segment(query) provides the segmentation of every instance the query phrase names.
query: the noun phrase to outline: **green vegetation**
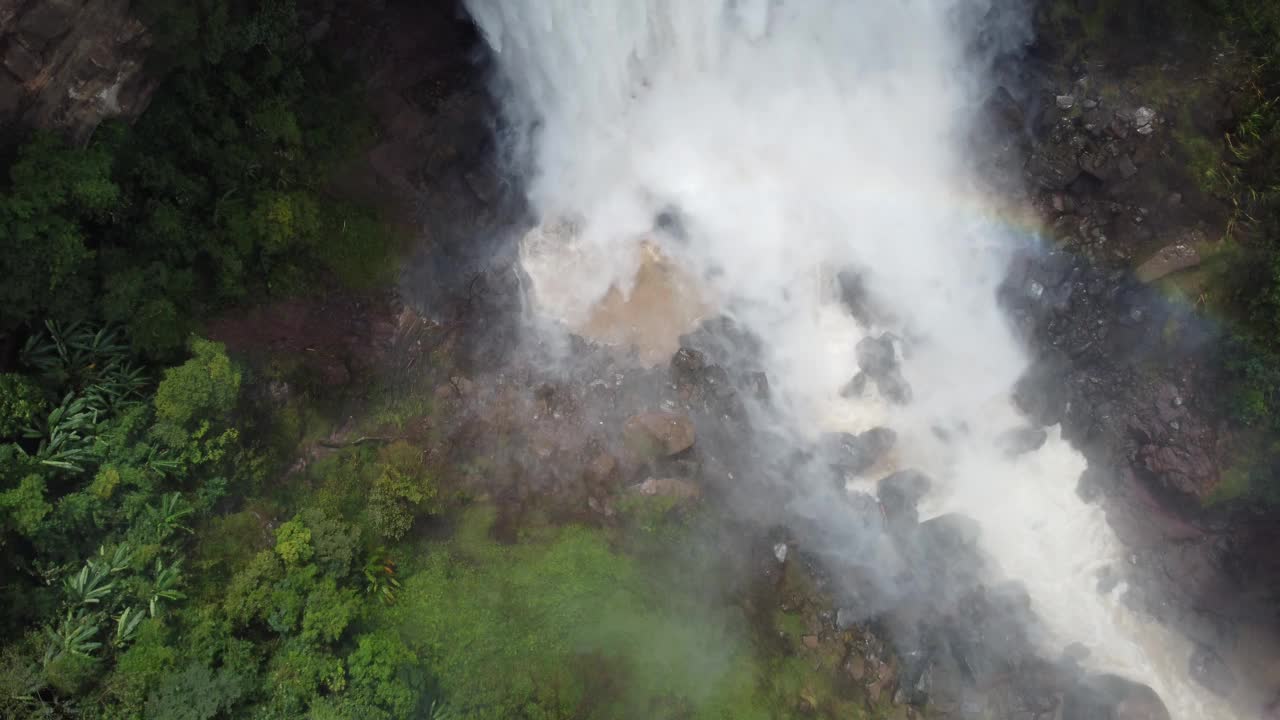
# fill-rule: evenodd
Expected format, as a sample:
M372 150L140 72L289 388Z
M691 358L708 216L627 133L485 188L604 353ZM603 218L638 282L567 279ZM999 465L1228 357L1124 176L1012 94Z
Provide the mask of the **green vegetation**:
M844 646L830 645L835 656L825 661L808 652L781 659L765 648L776 630L769 626L759 638L743 611L714 601L705 585L715 574L716 559L708 554L676 560L672 551L699 547L694 530L680 522L668 526L657 554L617 549L631 542L626 536L612 543L604 532L580 527L544 528L537 538L515 545L500 545L490 538L493 510L480 504L462 513L452 539L423 546L406 566L402 601L380 611L380 621L394 627L461 718L778 718L812 716L818 709L842 717L868 717L859 694L838 688L833 681ZM648 529L631 526L643 542L650 540Z
M8 173L10 184L0 197L0 273L8 279L0 292L0 333L15 333L44 318L104 320L125 327L134 347L157 359L175 358L196 320L229 305L303 291L309 282L325 278L352 286L373 286L390 278L393 238L372 212L325 193L325 178L371 138L371 124L362 113L358 95L334 68L305 45L291 1L231 4L221 0L198 3L150 3L161 27L178 34L160 36L176 69L135 128L103 127L87 148L70 148L54 135L38 133L20 147Z
M162 372L157 383L134 369L132 351L119 332L52 324L26 344L22 381L7 381L13 406L32 408L21 436L0 449L0 552L7 567L1 587L7 609L0 662L0 717L295 717L309 708L316 716L394 718L412 715L420 700L429 701L415 674L419 663L394 637L369 621L381 606L397 601L400 584L394 562L376 544L376 484L360 483L361 478L390 476L410 485L418 498L438 496L428 476L408 474L403 447L347 450L316 470L325 476L299 478L340 489L352 517L315 506L284 509L294 489L267 482L282 470L289 456L247 438L274 436L274 420L244 398L243 373L218 344L193 338L188 361ZM420 501L408 510L422 517L439 508Z
M1234 332L1223 353L1231 379L1230 405L1234 417L1253 433L1246 435L1237 466L1230 469L1213 501L1247 497L1280 504L1280 483L1276 483L1274 470L1280 463L1280 445L1273 440L1280 432L1280 152L1280 13L1280 5L1258 0L1206 0L1224 29L1222 41L1235 46L1242 57L1233 104L1236 110L1234 125L1220 140L1203 137L1180 138L1202 189L1226 202L1234 211L1228 230L1232 248L1215 288L1217 303L1233 321Z

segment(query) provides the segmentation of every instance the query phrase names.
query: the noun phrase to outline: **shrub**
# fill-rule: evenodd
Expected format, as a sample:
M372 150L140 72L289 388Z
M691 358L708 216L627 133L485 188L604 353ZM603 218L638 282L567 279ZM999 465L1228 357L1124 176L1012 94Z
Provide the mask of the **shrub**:
M439 510L438 491L434 481L422 462L422 450L404 441L396 441L383 450L382 457L384 467L370 491L368 502L368 511L371 522L376 531L386 538L396 540L408 532L418 514L428 514Z
M166 370L156 392L154 402L157 420L156 434L173 447L186 442L195 423L206 418L222 419L236 406L241 380L241 373L232 363L221 344L194 337L191 343L193 357L180 366Z
M28 427L36 424L38 420L43 419L48 411L48 402L39 386L27 376L13 373L2 373L0 377L0 439L17 437Z

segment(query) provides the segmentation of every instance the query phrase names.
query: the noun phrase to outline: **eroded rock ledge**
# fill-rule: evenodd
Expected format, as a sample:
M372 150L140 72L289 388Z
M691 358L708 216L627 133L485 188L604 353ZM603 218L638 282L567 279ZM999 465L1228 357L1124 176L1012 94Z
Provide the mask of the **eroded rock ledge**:
M0 127L31 126L65 131L74 141L84 142L103 120L116 117L133 119L145 109L160 80L144 71L147 53L152 44L147 28L131 13L129 0L2 0L0 10Z

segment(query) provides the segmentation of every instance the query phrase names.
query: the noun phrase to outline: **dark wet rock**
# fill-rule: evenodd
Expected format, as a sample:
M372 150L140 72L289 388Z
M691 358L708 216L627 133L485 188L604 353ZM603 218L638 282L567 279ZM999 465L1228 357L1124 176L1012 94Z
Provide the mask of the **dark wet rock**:
M655 230L663 233L679 241L687 241L688 234L684 217L680 210L674 207L667 207L655 216L654 225Z
M708 365L705 355L697 350L682 347L674 355L671 361L672 376L678 381L696 381L698 376Z
M1192 678L1214 693L1225 696L1230 694L1235 687L1237 682L1234 674L1219 654L1212 648L1201 644L1193 652L1189 661L1189 671Z
M1009 458L1035 451L1041 448L1047 440L1047 431L1042 428L1019 428L1002 433L997 439L997 445Z
M864 372L857 372L850 381L843 386L840 392L841 397L847 398L860 397L865 393L868 378Z
M1076 642L1069 645L1064 649L1063 653L1064 657L1068 658L1076 662L1082 662L1090 656L1091 652L1087 647L1080 643Z
M702 352L706 358L707 363L727 367L741 368L751 366L759 367L762 350L761 341L757 336L727 316L722 315L704 321L694 332L681 336L679 345L683 348L690 348Z
M1089 678L1070 689L1065 695L1062 710L1062 720L1170 720L1170 715L1160 698L1151 688L1114 675L1102 675Z
M878 337L866 336L859 341L856 347L856 356L859 367L867 376L873 379L878 379L896 371L898 367L892 339L888 334L883 334Z
M740 427L747 423L746 405L750 402L768 403L772 394L766 373L756 370L742 370L742 360L730 366L735 369L731 372L722 365L712 363L707 352L684 345L673 355L670 365L670 376L682 404L700 419L714 419L708 426L713 429L728 429L722 420L727 417Z
M877 337L867 336L860 340L856 347L857 361L862 374L874 382L881 395L890 401L899 404L904 404L910 401L912 395L910 386L901 374L892 337L886 333Z
M932 483L928 476L916 470L910 469L896 472L881 479L877 484L877 494L891 529L915 526L918 519L917 504L930 490Z
M883 528L883 511L877 499L869 494L857 491L847 493L846 498L856 521L856 526L866 532L880 532Z
M887 503L885 509L887 526L902 552L906 566L905 586L928 609L927 614L942 616L956 612L954 605L964 592L982 586L986 566L984 557L977 546L979 528L976 520L956 514L943 515L915 525L915 505L902 509Z
M883 503L887 497L899 498L907 502L914 504L924 497L931 489L932 483L928 476L917 470L910 469L895 472L879 480L877 484L878 495Z
M872 323L873 315L871 311L870 296L861 274L853 269L846 269L839 272L836 278L841 300L858 322L864 326L868 326Z
M952 656L968 679L981 685L988 684L1011 671L1033 653L1028 637L1028 632L1035 622L1026 588L1017 582L1007 582L991 587L978 585L958 600L954 609L954 621L947 624L946 633Z
M909 403L912 397L912 390L910 385L897 371L876 381L877 389L884 398L895 404L902 405Z
M929 519L919 526L921 536L926 539L930 547L939 549L956 548L974 548L981 533L980 525L977 521L967 516L956 513L949 513Z
M1015 580L1008 580L995 585L986 590L986 600L994 610L991 614L1012 618L1029 619L1032 607L1032 601L1029 591L1021 581Z
M995 125L1006 134L1015 135L1021 132L1026 122L1023 109L1007 88L1000 86L995 89L987 98L981 109L982 116L988 120L991 125Z
M761 371L754 371L746 374L744 381L745 389L757 400L764 402L768 402L772 397L772 391L767 374Z
M1130 155L1122 155L1118 161L1118 169L1122 178L1128 179L1138 174L1139 171Z
M1046 144L1035 149L1027 165L1027 171L1034 183L1046 190L1065 190L1079 177L1081 171L1078 160L1079 153L1077 149L1065 144Z
M674 455L692 447L695 440L695 431L693 422L687 415L667 412L651 412L633 416L627 420L623 430L624 441L631 452L644 460Z
M921 707L929 703L933 685L934 665L932 654L926 651L908 651L899 655L903 666L899 676L899 688L894 698L895 704L908 704Z
M999 86L989 95L979 109L979 115L972 132L972 142L975 147L983 148L984 152L978 158L979 165L977 174L983 183L1002 196L1018 197L1025 194L1022 177L1030 149L1026 114L1022 105L1005 86Z
M884 456L896 443L896 433L889 428L877 427L856 435L848 433L828 433L820 439L819 447L832 467L842 473L858 474L870 468Z
M1067 402L1067 388L1062 381L1064 376L1068 374L1070 367L1069 359L1060 353L1051 351L1038 358L1017 382L1014 389L1013 398L1016 405L1031 421L1043 426L1052 425L1060 422L1066 410Z

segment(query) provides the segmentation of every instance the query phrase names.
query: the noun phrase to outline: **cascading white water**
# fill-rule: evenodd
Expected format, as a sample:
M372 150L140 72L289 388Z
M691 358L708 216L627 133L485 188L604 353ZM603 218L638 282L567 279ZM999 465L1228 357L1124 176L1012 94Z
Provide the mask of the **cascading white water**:
M535 172L528 182L530 202L549 228L568 218L576 229L557 243L542 231L524 249L524 263L546 312L578 324L613 287L629 288L636 270L635 247L661 210L678 207L687 238L651 237L665 257L701 284L701 292L765 340L771 384L794 427L858 430L885 424L899 432L898 462L924 469L939 482L923 511L961 511L981 522L984 548L1008 575L1024 582L1049 633L1050 653L1077 641L1090 648L1089 665L1151 684L1179 720L1233 717L1222 702L1187 680L1188 644L1095 589L1098 568L1123 561L1124 552L1097 508L1082 503L1073 491L1085 461L1053 433L1043 449L1010 461L997 449L996 436L1021 424L1007 397L1027 361L994 299L1016 228L1000 223L974 188L966 137L985 67L969 46L981 17L990 43L1024 41L1017 14L997 14L989 0L538 0L467 0L466 4L498 57L511 114L531 135ZM903 370L915 397L904 407L838 395L856 368L854 345L864 332L824 291L825 268L862 267L870 294L893 314L884 327L907 339ZM932 429L967 427L959 442L944 443Z

